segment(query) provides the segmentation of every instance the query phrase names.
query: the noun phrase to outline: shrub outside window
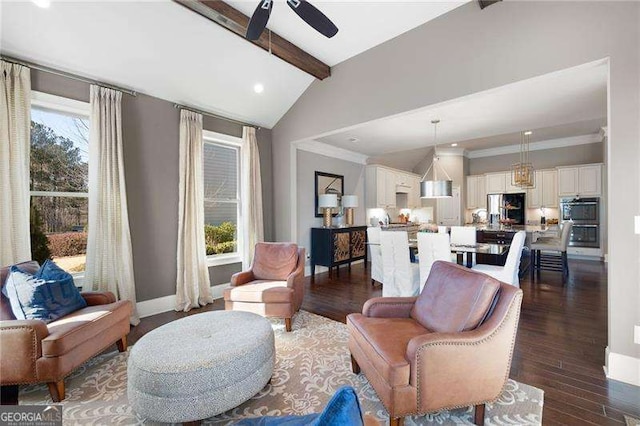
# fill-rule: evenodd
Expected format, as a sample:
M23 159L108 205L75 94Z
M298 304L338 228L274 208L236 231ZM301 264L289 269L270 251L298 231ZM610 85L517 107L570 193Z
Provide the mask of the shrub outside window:
M31 111L31 142L30 167L32 257L40 262L49 255L61 268L76 274L84 272L86 260L88 214L88 151L89 125L88 104L81 102L35 93Z
M240 147L205 135L203 150L204 207L206 255L209 259L235 257L239 254L240 202Z

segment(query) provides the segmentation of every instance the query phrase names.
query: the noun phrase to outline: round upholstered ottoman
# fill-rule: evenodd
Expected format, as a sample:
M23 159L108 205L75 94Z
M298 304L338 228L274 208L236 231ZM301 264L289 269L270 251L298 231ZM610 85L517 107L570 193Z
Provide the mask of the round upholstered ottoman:
M253 396L265 386L271 378L275 362L275 346L273 330L269 321L253 313L234 311L220 311L193 315L167 324L144 335L131 349L128 360L128 399L133 409L141 416L149 420L171 423L180 423L202 420L226 411L239 405Z

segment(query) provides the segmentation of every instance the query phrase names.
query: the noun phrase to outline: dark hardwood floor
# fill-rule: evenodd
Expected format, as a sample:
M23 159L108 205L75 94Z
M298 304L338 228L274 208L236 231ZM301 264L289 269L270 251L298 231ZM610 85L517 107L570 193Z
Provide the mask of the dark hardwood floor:
M625 414L640 418L640 388L606 379L603 371L604 349L607 344L607 284L606 267L603 263L570 260L571 275L564 286L559 273L543 271L533 284L527 273L521 282L524 298L511 375L513 379L543 389L545 393L543 421L544 425L582 425L586 424L609 425L623 425ZM317 275L315 281L306 278L303 309L344 323L347 314L361 311L362 306L367 299L381 295L381 287L370 285L369 271L360 264L352 267L350 273L345 266L331 278L325 273ZM161 325L182 317L206 311L224 309L223 301L217 300L212 305L185 313L168 312L143 319L130 333L129 342L133 344L147 332Z

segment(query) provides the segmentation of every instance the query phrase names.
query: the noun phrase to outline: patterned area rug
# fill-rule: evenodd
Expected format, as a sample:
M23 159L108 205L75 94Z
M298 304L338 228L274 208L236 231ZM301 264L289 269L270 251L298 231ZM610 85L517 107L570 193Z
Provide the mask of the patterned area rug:
M231 424L239 418L269 415L307 414L320 411L338 388L345 385L353 386L357 390L363 410L381 420L387 421L388 417L374 390L362 374L356 375L351 372L349 352L347 347L348 335L346 325L302 310L294 319L292 333L285 333L282 321L272 320L276 338L277 360L271 384L266 386L259 394L237 408L207 420L205 424ZM150 424L137 416L128 404L126 387L127 375L127 353L111 352L92 359L67 378L67 396L64 402L63 416L65 425L140 424ZM488 406L485 425L541 425L543 398L543 390L509 380L505 390L497 402ZM472 425L472 408L464 409L445 411L421 417L406 418L406 425ZM51 402L46 385L21 386L19 404L47 404Z

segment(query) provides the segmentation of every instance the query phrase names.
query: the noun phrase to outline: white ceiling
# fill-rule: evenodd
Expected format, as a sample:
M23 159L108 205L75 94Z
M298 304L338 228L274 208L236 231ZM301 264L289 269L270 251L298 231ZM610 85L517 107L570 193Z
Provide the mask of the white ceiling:
M309 0L312 4L318 8L335 23L340 32L329 40L310 27L295 14L286 3L286 0L276 0L267 27L328 65L333 66L341 62L435 18L471 0L389 1L353 0L349 1L337 0ZM226 2L250 17L260 0L237 0Z
M142 1L53 1L49 9L39 8L29 1L9 2L0 0L0 51L4 54L128 88L150 95L272 128L313 81L312 77L189 10L168 0ZM337 63L413 28L465 2L329 2L313 2L340 26L340 31L331 41L319 35L304 23L283 3L275 4L270 28L330 65ZM257 4L257 0L230 3L250 14ZM255 83L262 83L266 89L259 95L253 92Z
M322 142L371 156L379 156L387 153L419 149L434 144L432 119L439 119L437 144L458 143L460 148L471 150L518 144L520 140L519 132L523 130L534 130L532 142L598 132L600 126L606 125L607 105L607 67L601 63L578 67L512 84L429 107L399 116L383 119L317 139ZM358 142L351 142L350 138L358 138Z

